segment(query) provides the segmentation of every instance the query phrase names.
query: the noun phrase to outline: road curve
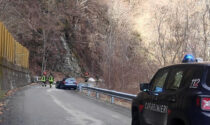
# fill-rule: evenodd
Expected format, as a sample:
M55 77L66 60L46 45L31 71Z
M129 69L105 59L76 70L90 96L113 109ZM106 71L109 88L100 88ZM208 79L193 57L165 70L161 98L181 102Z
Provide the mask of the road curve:
M3 114L2 119L1 125L131 125L131 120L130 112L128 109L109 104L93 99L91 99L72 90L61 90L47 87L45 88L38 85L30 86L25 87L19 91L9 98L7 100L6 108Z

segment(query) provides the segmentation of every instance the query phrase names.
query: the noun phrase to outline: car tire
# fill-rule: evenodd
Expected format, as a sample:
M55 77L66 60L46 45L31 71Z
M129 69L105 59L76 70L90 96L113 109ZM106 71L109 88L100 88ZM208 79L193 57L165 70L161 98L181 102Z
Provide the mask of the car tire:
M60 88L61 89L65 89L63 85L60 85L59 89Z
M131 125L140 125L139 117L138 108L133 107L132 110L132 121Z
M185 123L186 122L180 119L174 119L170 121L169 125L189 125Z

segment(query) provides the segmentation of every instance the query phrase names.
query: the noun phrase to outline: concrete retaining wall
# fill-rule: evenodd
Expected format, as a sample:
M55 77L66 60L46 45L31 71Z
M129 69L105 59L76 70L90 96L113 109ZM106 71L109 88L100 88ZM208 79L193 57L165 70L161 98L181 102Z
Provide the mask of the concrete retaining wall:
M0 91L3 90L8 90L24 86L30 83L31 81L30 75L28 70L10 63L4 59L2 58L0 58Z

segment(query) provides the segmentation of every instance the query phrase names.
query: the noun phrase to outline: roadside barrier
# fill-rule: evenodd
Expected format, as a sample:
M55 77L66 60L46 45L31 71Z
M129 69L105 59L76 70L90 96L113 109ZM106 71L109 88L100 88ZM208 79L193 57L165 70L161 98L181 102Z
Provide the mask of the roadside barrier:
M112 90L105 89L93 87L84 86L80 86L79 89L80 92L84 91L82 90L86 90L88 91L87 95L90 96L91 92L95 92L96 94L96 98L98 99L100 95L100 93L106 95L110 96L111 97L110 102L113 103L114 103L115 99L116 98L123 99L128 101L132 101L132 99L136 98L136 95L125 93Z
M28 67L29 69L29 53L28 49L24 47L18 42L17 42L11 34L1 22L0 23L0 58L2 58L11 63L27 69ZM2 63L0 59L0 64Z

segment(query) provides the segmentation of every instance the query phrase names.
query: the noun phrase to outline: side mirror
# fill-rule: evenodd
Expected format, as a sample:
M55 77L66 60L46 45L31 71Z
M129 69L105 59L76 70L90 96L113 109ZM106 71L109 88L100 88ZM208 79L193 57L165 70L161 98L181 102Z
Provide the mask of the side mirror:
M145 92L148 91L149 91L150 85L151 84L145 83L140 83L140 90Z

